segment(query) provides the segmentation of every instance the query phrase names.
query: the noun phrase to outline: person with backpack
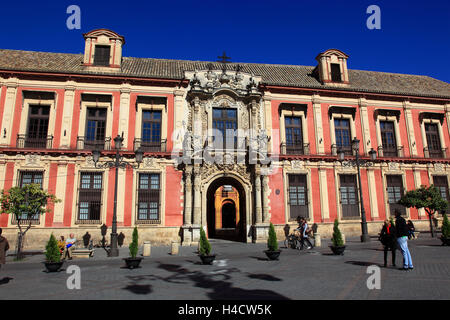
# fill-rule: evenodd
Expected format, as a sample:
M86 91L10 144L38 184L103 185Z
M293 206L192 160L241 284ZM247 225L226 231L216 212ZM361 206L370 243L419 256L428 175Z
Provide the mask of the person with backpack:
M397 245L396 230L393 224L390 220L385 220L385 222L382 228L379 238L384 248L384 267L387 267L387 262L388 250L392 251L392 266L396 267L395 259L396 261L396 253Z
M399 270L408 271L414 269L412 260L410 252L408 246L408 239L409 231L405 219L401 217L401 213L397 210L394 211L396 219L395 223L396 229L397 242L399 246L403 256L403 267Z

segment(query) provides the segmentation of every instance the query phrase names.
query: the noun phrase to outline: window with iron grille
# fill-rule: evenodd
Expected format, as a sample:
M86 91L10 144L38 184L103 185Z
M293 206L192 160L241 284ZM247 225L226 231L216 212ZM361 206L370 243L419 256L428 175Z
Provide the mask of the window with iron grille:
M394 126L394 122L390 121L380 121L380 130L382 142L383 154L385 156L393 156L393 157L397 156L397 148L395 134Z
M306 174L288 174L289 188L289 196L290 216L290 220L294 220L299 216L307 218L309 217L308 204L307 187Z
M102 173L96 172L82 172L80 175L79 200L78 203L78 218L77 223L100 223L101 217L101 209L102 201L101 203L102 187Z
M356 179L356 175L340 175L340 187L339 189L340 193L340 197L342 212L342 218L360 217L359 208L359 203L357 193L358 192Z
M293 117L287 116L289 117L285 117L285 122L286 144L286 152L290 154L303 154L303 149L302 126L302 122L300 117Z
M94 65L99 66L109 66L110 64L110 51L111 47L107 45L96 45L95 48L94 61Z
M137 222L146 223L160 223L160 174L144 173L140 173L138 183L138 191L137 214Z
M47 148L47 136L48 132L49 116L50 106L30 105L29 109L28 124L28 128L26 137L25 142L25 147L30 148Z
M335 129L336 145L338 152L343 152L346 154L350 155L352 154L351 143L350 120L348 119L339 119L335 118L334 121Z
M387 189L389 209L391 215L393 216L395 211L396 210L400 211L401 214L404 215L406 214L406 209L404 206L397 203L401 198L404 193L403 183L401 175L386 175Z
M331 73L332 81L335 82L341 82L341 73L340 66L339 64L331 63Z
M103 149L105 145L105 136L106 126L107 108L87 108L86 129L85 144L84 142L85 148Z
M161 151L161 126L162 112L160 111L147 110L143 110L142 117L142 142L141 147L146 151Z
M438 129L438 125L435 123L425 123L425 130L428 148L429 153L431 158L432 157L440 157L442 156L442 152L439 133Z
M26 185L31 183L35 184L39 184L42 189L43 179L43 171L20 171L19 174L19 187L21 188ZM30 215L24 214L20 217L21 223L29 223L31 219L33 224L35 224L39 223L40 217L39 219L39 214L34 214ZM17 222L17 220L14 214L12 220L12 221L15 225Z
M237 147L237 138L236 134L237 124L237 110L233 109L213 108L213 128L216 129L217 135L215 132L214 141L216 148L221 149L228 149ZM220 132L222 136L222 140L220 140L219 133ZM219 144L222 143L222 146Z
M433 184L438 190L442 198L449 203L450 199L450 195L449 191L448 184L447 176L433 176ZM447 210L443 211L449 214L450 210L450 205L448 205Z

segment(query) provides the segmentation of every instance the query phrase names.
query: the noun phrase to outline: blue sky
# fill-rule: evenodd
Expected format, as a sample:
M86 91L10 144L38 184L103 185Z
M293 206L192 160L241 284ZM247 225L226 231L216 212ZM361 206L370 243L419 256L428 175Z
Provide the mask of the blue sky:
M105 27L125 36L124 56L213 61L225 50L234 62L250 62L276 64L316 65L315 56L329 48L338 48L349 55L348 68L355 69L427 75L450 83L450 1L409 1L403 0L387 1L375 0L365 1L298 0L256 1L252 0L228 1L196 0L149 1L105 1L101 0L81 1L74 0L60 1L10 1L2 3L0 14L1 48L40 51L79 53L83 52L84 41L82 34L93 29ZM67 7L74 4L81 8L81 30L70 30L66 27ZM366 10L369 5L378 5L381 10L381 30L369 30L366 26L367 15Z

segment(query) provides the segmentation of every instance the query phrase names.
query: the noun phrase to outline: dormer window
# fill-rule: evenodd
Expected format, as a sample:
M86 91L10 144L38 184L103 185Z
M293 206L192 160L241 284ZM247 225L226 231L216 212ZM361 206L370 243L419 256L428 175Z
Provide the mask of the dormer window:
M342 81L341 76L341 72L340 65L335 63L331 63L331 78L333 82L340 82Z
M319 81L324 84L337 85L341 86L345 85L349 83L349 78L348 74L347 63L348 55L339 50L335 49L329 49L324 52L319 54L316 58L318 62L317 71L318 71Z
M96 45L95 47L94 62L94 66L109 66L110 64L110 53L111 47L107 45Z
M116 68L120 68L122 59L122 47L125 42L124 37L108 29L97 29L84 34L85 41L84 66L89 67L94 67L111 68L112 72Z

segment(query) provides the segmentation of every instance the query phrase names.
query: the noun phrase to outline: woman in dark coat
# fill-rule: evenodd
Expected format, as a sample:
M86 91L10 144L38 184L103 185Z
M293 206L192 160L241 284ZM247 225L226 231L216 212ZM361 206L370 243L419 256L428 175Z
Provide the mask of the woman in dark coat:
M383 245L384 247L384 267L387 267L387 259L388 251L391 250L392 252L392 265L396 267L395 260L397 246L396 235L396 231L394 225L388 220L386 220L381 231L379 239Z
M0 230L0 268L1 266L1 265L5 264L6 252L9 248L9 244L6 238L2 236L1 237L2 231L1 227Z

